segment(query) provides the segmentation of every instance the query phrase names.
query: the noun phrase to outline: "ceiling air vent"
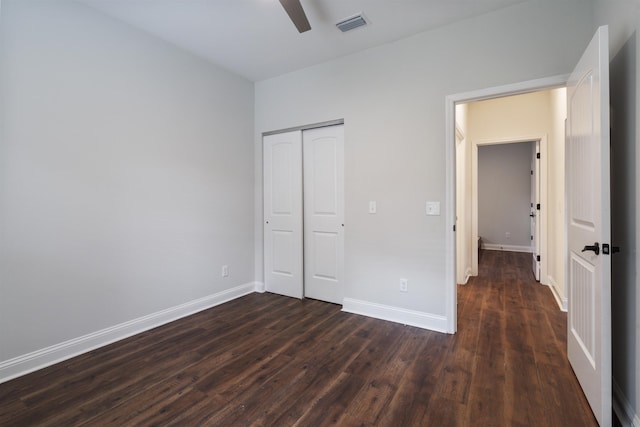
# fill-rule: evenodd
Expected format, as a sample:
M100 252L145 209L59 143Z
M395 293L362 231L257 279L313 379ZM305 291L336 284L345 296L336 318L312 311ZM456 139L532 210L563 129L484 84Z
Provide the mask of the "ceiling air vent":
M369 24L362 13L357 15L350 17L341 21L336 24L337 28L341 30L342 32L346 32L354 29Z

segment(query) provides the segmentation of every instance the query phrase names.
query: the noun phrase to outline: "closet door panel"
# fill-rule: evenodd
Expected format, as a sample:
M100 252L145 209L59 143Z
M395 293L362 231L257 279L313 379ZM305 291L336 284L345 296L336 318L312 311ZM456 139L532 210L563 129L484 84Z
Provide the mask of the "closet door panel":
M304 285L306 297L342 304L344 295L343 288L344 264L344 125L339 125L303 131L304 209L304 266L305 276Z
M264 181L264 271L266 291L297 298L303 297L303 214L302 191L302 147L301 130L280 134L263 137Z

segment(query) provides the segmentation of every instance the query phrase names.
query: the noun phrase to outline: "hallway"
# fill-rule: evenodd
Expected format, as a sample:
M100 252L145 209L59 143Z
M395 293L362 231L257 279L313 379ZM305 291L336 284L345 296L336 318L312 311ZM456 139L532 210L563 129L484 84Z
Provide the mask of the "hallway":
M567 314L560 311L549 289L535 281L531 268L531 254L525 253L490 251L482 250L480 256L478 277L471 277L467 285L458 287L458 320L457 349L452 352L453 359L447 369L457 380L451 382L451 394L467 404L467 421L476 420L476 425L549 425L584 426L597 425L566 356ZM471 366L467 382L458 382L465 377L459 374Z

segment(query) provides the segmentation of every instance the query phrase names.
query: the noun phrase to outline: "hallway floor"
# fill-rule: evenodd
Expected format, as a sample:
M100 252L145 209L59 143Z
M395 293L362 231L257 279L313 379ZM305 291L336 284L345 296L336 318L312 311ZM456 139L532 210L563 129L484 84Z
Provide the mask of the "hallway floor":
M535 281L532 270L531 254L483 250L480 254L478 276L470 278L467 284L458 286L458 339L452 355L455 359L449 368L454 373L472 366L468 381L461 383L455 382L456 397L466 404L467 420L478 420L478 425L515 425L528 426L537 425L590 426L598 425L567 359L567 315L560 310L549 288Z

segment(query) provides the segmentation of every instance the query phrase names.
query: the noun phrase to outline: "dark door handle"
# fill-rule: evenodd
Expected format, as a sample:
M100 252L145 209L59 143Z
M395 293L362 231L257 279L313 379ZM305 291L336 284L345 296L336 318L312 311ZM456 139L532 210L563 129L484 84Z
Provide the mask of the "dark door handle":
M582 252L588 251L592 251L597 255L599 255L600 251L599 243L595 241L594 245L587 245L583 248Z
M535 214L531 213L533 214L528 215L533 218L534 216L535 218Z

